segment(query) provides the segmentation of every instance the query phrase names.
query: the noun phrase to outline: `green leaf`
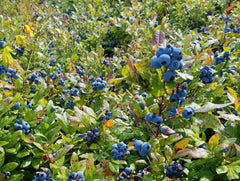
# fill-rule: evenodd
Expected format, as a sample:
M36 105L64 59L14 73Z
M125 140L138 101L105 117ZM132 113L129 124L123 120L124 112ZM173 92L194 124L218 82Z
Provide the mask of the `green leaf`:
M112 84L116 85L127 79L129 77L119 77L121 78L112 79L108 82L111 84Z
M150 88L150 90L149 90L153 96L158 97L164 94L164 88L163 90L164 83L163 85L163 80L161 80L161 74L160 72L157 74L155 74L151 76L150 81L151 86L149 86Z
M3 117L0 122L0 128L2 128L7 125L13 120L14 120L14 117L10 117L6 116L7 117Z
M61 126L62 126L62 130L66 133L68 133L69 121L67 118L67 114L65 111L63 115L57 113L56 115Z
M130 104L130 107L133 113L139 117L144 117L143 112L142 114L142 110L139 104L140 103L134 102Z
M73 145L68 145L64 147L57 151L55 158L55 160L57 160L61 158L61 157L67 155L65 154L75 146Z
M59 167L63 166L65 161L65 156L61 156L60 159L56 160L55 158L55 163L53 164Z
M143 164L147 165L147 164L146 160L140 159L142 160L136 160L135 163L138 164Z
M115 164L112 164L110 161L109 163L109 167L111 171L115 173L119 173L119 166Z
M20 151L16 156L19 158L22 158L29 155L30 154L29 151L25 150L22 150L24 151Z
M89 148L91 150L95 150L99 149L99 145L95 143L92 143Z
M43 161L41 159L35 158L32 160L32 164L33 168L36 168L34 169L38 170L40 166Z
M10 142L4 141L0 141L0 147L8 144Z
M25 174L16 174L12 176L11 175L10 180L13 181L19 181L23 179L24 175Z
M215 115L206 113L196 113L194 116L195 120L193 121L195 121L197 125L201 125L202 126L200 127L211 128L215 130L222 129L224 128L220 121Z
M113 160L112 162L118 165L126 164L128 163L124 160Z
M212 110L214 110L218 108L223 108L228 106L234 103L219 104L213 104L215 103L208 102L208 103L203 106L204 107L198 108L195 110L195 113L202 112L208 112Z
M227 173L228 169L228 167L224 165L222 166L220 166L217 168L216 169L217 174L220 174Z
M95 119L96 119L96 114L91 108L86 106L82 106L83 110L89 115Z
M235 167L229 167L228 170L227 175L230 180L235 179L239 179L239 175L238 172L233 168Z
M18 101L20 99L21 95L17 94L16 94L9 105L7 107L3 107L3 110L0 110L0 112L2 112L0 116L0 117L4 117L2 116L8 111L14 106L15 106L15 105ZM6 100L7 102L7 99Z
M175 142L183 138L184 137L180 134L174 134L170 136L166 139L161 139L160 142L161 146L168 145L170 145Z
M0 169L1 167L4 163L5 159L5 152L3 147L0 147Z
M10 162L6 164L2 167L1 172L6 172L14 170L18 165L18 163L14 162Z
M8 145L6 146L8 147L12 147L20 140L22 132L21 130L17 130L19 131L15 131L11 136L11 140L10 140Z
M79 164L78 155L74 152L73 151L70 162L72 169L70 169L74 172L77 172L79 169Z
M26 160L25 160L21 163L20 168L25 168L29 166L32 162L32 160L34 159L30 158Z

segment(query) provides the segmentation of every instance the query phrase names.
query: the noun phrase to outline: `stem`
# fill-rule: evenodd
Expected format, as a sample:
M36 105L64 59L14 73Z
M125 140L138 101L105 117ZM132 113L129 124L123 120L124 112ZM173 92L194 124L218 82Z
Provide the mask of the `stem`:
M148 123L144 117L144 121L145 123L148 127L154 136L156 137L156 135L154 131L153 131L151 127Z

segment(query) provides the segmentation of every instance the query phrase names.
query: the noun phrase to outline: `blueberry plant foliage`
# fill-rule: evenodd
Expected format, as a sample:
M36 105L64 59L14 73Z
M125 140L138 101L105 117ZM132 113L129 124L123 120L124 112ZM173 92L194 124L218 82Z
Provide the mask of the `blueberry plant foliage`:
M222 180L240 180L240 62L240 3L235 0L218 0L214 1L192 0L185 1L177 0L166 1L150 0L87 0L83 1L75 0L70 1L52 0L1 0L0 5L0 172L0 181L5 180L17 181L24 180L54 180L58 181L75 180L170 180Z

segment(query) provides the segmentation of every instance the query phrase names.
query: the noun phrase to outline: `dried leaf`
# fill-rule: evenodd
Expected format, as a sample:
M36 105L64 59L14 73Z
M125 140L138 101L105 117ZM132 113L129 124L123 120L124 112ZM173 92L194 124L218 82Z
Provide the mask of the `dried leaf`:
M165 41L165 36L164 32L163 32L159 29L155 31L152 39L152 46L163 44Z

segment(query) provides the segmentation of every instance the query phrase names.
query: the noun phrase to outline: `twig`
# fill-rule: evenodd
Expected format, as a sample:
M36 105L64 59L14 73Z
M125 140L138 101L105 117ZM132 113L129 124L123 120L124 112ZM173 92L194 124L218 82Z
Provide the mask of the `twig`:
M148 123L144 117L144 121L145 123L148 127L154 136L156 137L156 135L154 131L153 131L151 127Z

